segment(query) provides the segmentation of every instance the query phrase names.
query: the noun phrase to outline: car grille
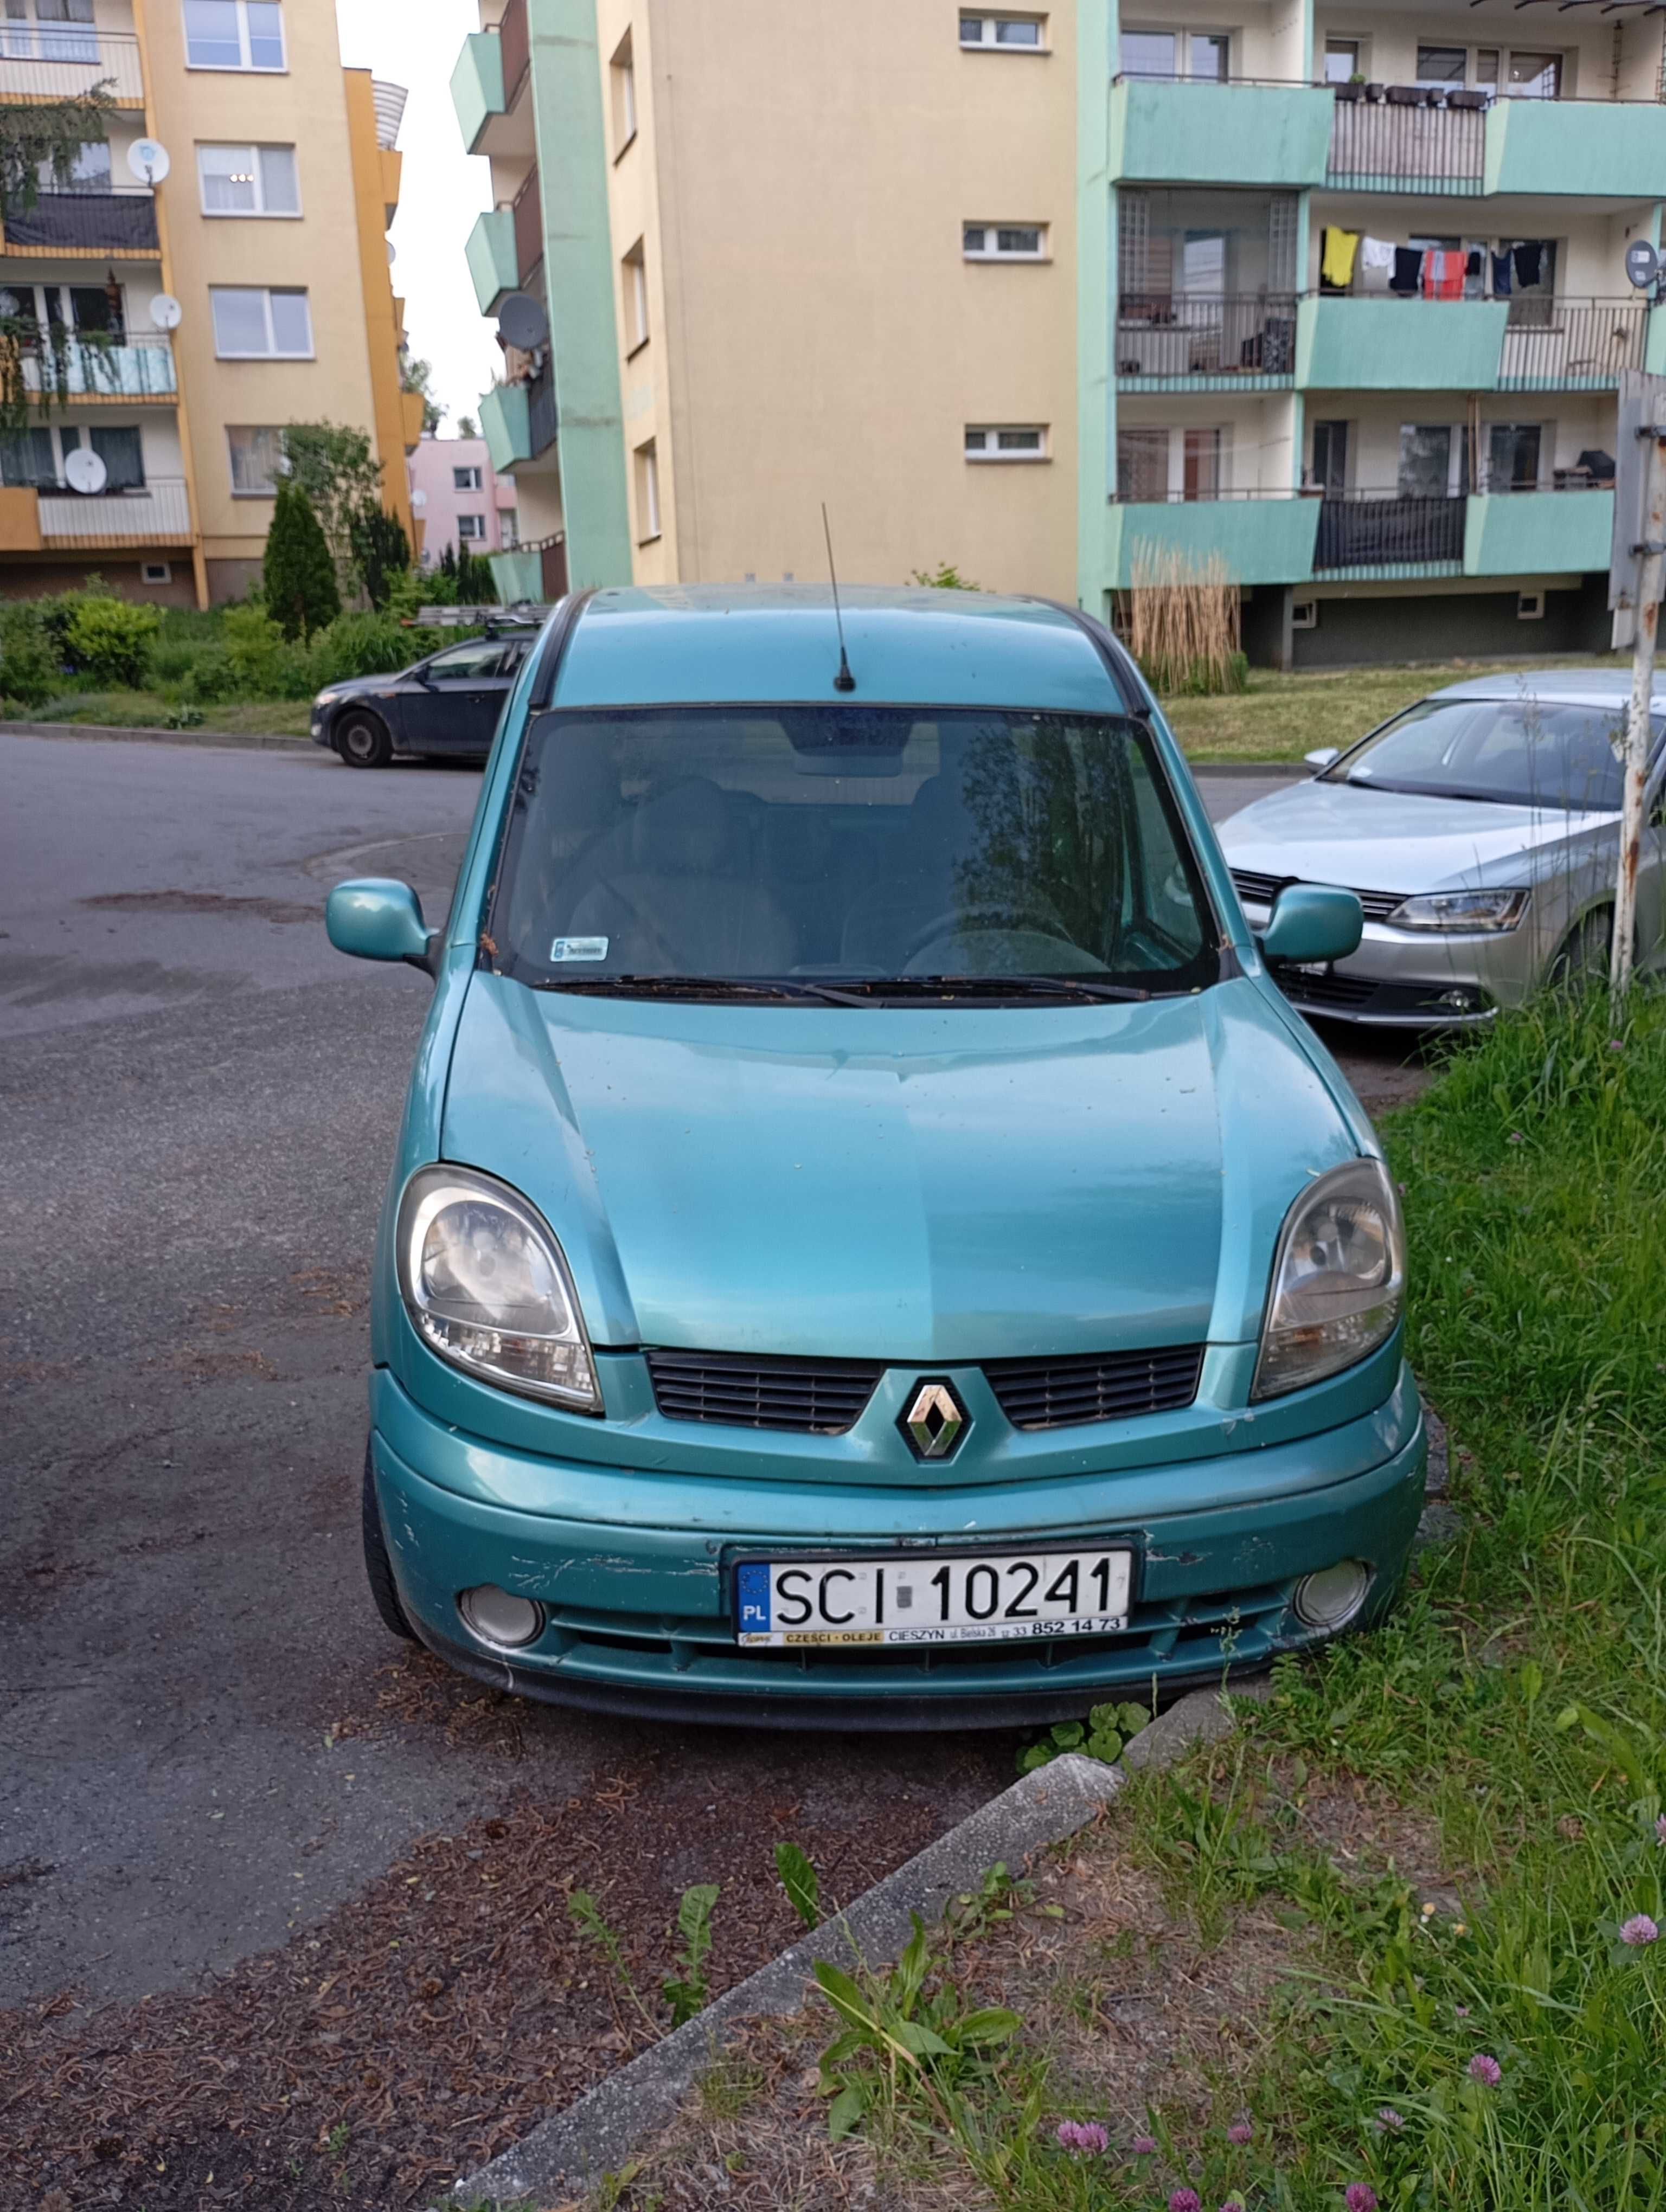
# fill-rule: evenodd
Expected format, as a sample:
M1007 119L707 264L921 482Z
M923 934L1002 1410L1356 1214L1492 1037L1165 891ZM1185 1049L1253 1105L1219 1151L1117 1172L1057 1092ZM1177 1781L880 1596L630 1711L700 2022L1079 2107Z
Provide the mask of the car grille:
M1283 878L1234 868L1231 872L1240 897L1250 903L1271 908L1281 890L1304 880L1297 878ZM1359 900L1366 921L1385 922L1408 895L1404 893L1373 891L1349 886Z
M1192 1346L1057 1359L1017 1359L986 1364L984 1374L1007 1419L1019 1430L1042 1430L1176 1410L1192 1405L1198 1389L1204 1346Z
M1284 978L1286 994L1294 1003L1353 1011L1370 1006L1378 998L1383 988L1377 979L1334 972L1324 974L1300 972Z
M714 1353L652 1350L646 1356L659 1412L666 1418L808 1433L840 1434L850 1429L862 1414L884 1370L879 1362L809 1361Z

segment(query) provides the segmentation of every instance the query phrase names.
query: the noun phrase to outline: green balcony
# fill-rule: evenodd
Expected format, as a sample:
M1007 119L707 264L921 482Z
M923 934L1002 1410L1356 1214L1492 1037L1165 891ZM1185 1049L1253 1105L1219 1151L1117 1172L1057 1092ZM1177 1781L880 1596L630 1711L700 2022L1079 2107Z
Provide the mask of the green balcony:
M1138 553L1161 559L1174 555L1199 568L1218 555L1231 580L1243 586L1303 581L1311 574L1321 501L1288 495L1189 501L1111 503L1108 536L1108 567L1110 588L1130 589Z
M514 214L510 208L498 208L481 214L465 245L465 255L482 314L494 314L504 295L518 289L519 275Z
M1591 489L1573 491L1531 491L1473 495L1468 499L1464 528L1463 570L1470 576L1499 576L1606 571L1610 562L1614 510L1613 492Z
M492 120L506 112L502 40L496 33L477 32L467 35L451 80L451 92L465 150L471 155L486 150L482 142Z
M496 386L481 397L479 419L482 434L487 443L493 470L500 472L534 457L528 387L523 384Z
M1207 183L1298 188L1322 185L1326 176L1335 100L1330 90L1314 88L1121 78L1111 87L1110 173L1113 179L1153 183Z
M1307 297L1298 308L1296 383L1302 389L1468 392L1494 389L1499 385L1509 308L1509 301L1422 301L1379 297Z
M493 554L489 557L500 605L541 602L544 593L543 558L541 551L524 549Z
M1666 199L1666 128L1660 106L1650 102L1518 99L1499 100L1487 113L1485 179L1486 193L1602 197L1636 202Z

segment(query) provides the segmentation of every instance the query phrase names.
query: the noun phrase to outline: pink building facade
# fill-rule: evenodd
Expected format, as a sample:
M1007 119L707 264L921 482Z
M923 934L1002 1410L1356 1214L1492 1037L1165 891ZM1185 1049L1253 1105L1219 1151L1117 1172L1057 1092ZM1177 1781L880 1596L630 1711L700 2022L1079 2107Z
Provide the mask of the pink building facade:
M424 436L408 460L413 511L423 532L422 566L435 568L448 547L481 555L514 550L519 542L514 482L495 476L485 440Z

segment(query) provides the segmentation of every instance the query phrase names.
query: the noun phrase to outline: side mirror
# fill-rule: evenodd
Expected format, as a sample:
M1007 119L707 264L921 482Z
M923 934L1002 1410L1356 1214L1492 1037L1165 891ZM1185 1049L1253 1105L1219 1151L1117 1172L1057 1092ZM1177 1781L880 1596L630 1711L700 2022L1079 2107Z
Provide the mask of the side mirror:
M1362 939L1364 915L1359 898L1350 890L1295 884L1286 888L1277 897L1267 927L1259 939L1262 956L1270 963L1320 963L1344 959L1357 950Z
M326 905L326 929L333 947L346 954L371 960L404 962L431 975L435 972L435 951L439 933L426 927L418 896L410 885L392 879L372 878L345 882L331 890Z
M1304 763L1313 768L1316 771L1322 770L1335 763L1341 756L1341 749L1333 746L1316 749L1303 755Z

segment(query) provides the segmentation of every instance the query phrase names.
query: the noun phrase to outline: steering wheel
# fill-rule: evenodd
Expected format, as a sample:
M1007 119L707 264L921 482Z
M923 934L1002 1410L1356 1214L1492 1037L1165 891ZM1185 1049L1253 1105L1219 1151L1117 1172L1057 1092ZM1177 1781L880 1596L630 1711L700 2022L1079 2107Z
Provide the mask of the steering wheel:
M993 902L939 915L911 939L901 954L898 964L903 969L927 945L942 939L964 934L981 925L1002 929L1027 928L1076 949L1075 941L1056 917L1035 909L1018 908Z

